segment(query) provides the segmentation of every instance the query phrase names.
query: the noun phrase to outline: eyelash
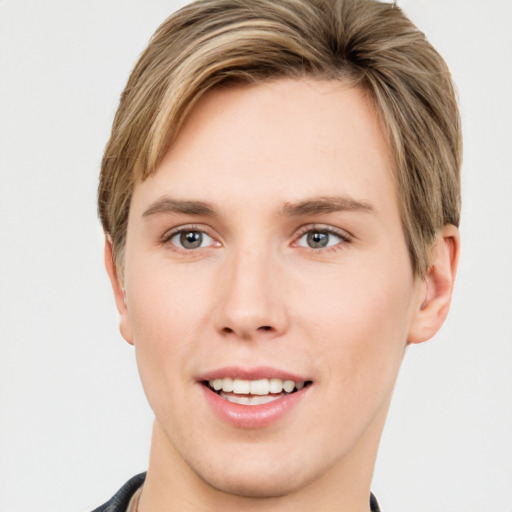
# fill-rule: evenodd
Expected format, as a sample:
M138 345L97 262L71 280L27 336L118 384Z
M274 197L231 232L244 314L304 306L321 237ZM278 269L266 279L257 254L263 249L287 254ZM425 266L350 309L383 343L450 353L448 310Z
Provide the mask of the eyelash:
M346 232L322 225L309 225L301 228L298 232L292 245L302 247L302 248L315 253L320 252L333 252L344 249L342 247L352 242L352 236ZM162 239L162 245L172 244L175 250L186 252L191 252L205 247L199 247L195 249L187 249L171 243L172 239L178 235L194 232L202 233L220 245L220 243L203 227L195 225L181 226L165 233ZM317 248L299 246L299 242L303 237L310 233L322 233L334 236L340 239L341 241L327 247Z
M186 252L191 252L195 249L187 249L176 245L171 242L173 238L179 235L186 233L190 233L197 232L207 236L215 241L216 239L211 235L202 227L195 225L188 225L184 226L181 226L170 231L165 233L162 238L162 242L164 245L171 244L176 250L180 250Z
M315 253L320 252L335 252L343 249L346 245L352 243L353 237L345 231L335 229L329 226L321 225L308 225L300 229L296 237L294 245L298 245L299 241L306 235L310 233L323 233L334 236L340 239L338 243L322 248L315 248L300 246L304 249L311 251Z

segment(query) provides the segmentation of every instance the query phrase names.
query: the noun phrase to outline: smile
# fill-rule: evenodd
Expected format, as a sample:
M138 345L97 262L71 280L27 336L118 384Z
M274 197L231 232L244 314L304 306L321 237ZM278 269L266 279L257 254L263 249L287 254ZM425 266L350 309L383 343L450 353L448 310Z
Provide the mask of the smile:
M279 424L283 425L297 417L298 411L305 410L298 404L309 403L308 397L317 394L312 392L314 381L308 376L291 373L285 370L264 366L248 368L237 366L227 366L209 371L199 375L196 381L202 391L202 395L216 417L224 424L230 424L236 428L249 429L257 429Z
M205 384L219 396L232 403L248 406L253 406L267 404L285 397L302 389L311 383L311 381L301 381L285 380L277 378L266 378L255 380L249 380L226 377L207 380Z

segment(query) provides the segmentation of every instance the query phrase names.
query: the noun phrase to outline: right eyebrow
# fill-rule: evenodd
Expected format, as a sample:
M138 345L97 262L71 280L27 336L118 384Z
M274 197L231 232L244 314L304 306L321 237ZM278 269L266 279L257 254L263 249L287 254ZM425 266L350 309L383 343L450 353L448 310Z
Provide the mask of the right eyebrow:
M359 211L375 213L375 210L371 204L365 202L359 201L347 196L322 196L322 197L307 199L297 203L286 203L282 210L282 214L289 216L296 216L319 215L342 211Z
M214 209L210 203L200 201L184 200L180 200L167 197L163 197L154 202L143 212L142 217L145 218L164 213L165 214L181 214L203 216L215 216L216 214Z

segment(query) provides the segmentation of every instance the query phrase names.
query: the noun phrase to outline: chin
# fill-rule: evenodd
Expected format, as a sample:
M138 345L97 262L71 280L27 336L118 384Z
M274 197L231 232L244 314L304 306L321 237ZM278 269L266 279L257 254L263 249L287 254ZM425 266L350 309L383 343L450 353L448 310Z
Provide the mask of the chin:
M198 475L202 480L211 487L220 492L231 495L248 498L263 499L278 498L292 494L296 491L304 486L304 474L302 479L282 475L278 476L265 474L260 470L251 475L248 471L241 471L236 468L233 474L215 475Z
M308 486L321 477L329 468L315 464L314 457L304 457L304 453L299 456L300 450L295 450L295 457L271 450L263 450L258 453L246 453L252 450L244 450L243 454L232 454L228 456L224 453L222 457L212 457L208 459L189 461L189 466L204 483L219 492L234 496L259 499L265 499L278 498L290 495ZM309 459L309 464L303 461Z

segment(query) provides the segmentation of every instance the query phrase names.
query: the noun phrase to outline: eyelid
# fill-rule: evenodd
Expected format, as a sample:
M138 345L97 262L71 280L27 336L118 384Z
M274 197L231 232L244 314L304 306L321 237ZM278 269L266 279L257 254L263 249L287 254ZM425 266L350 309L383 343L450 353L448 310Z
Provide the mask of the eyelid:
M295 236L296 240L300 239L303 235L311 231L327 232L327 233L335 235L341 238L345 242L351 242L355 238L352 234L345 230L328 225L322 224L311 224L300 227Z
M161 243L165 244L170 242L173 237L183 232L192 232L196 231L204 234L211 238L215 242L217 246L221 245L219 241L219 237L217 235L213 234L211 229L207 226L203 225L191 224L186 224L184 225L180 225L165 231L161 238Z
M337 228L331 225L319 224L314 223L302 226L296 232L292 245L297 245L300 238L310 231L314 231L325 232L339 237L343 243L351 243L355 237L350 233L343 229ZM217 247L221 245L218 235L214 234L209 226L194 224L183 224L165 231L160 240L162 244L168 244L173 237L180 233L190 231L197 231L205 234L212 239ZM322 250L332 250L331 246ZM318 251L323 249L315 249L311 248L312 251ZM180 249L176 245L176 249Z
M347 249L353 241L354 237L345 230L328 225L313 224L300 227L291 246L305 252L306 254L327 256L331 255L335 255L339 252ZM303 237L310 232L322 232L338 238L338 242L322 247L316 248L301 244L300 242Z

